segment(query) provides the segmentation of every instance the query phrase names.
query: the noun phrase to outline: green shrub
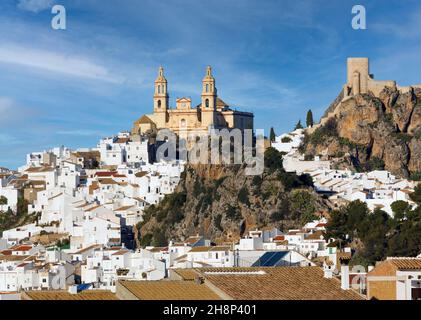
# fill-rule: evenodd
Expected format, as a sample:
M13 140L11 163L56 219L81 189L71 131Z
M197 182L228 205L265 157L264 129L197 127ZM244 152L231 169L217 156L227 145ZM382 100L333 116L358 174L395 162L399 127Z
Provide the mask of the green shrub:
M314 155L308 154L307 153L304 157L304 161L314 161L314 157L315 159Z
M221 223L222 219L222 215L220 214L216 215L216 216L214 220L214 224L217 229L221 231L223 231L223 229Z
M383 170L385 169L385 164L383 160L377 157L373 157L366 163L365 168L366 166L366 171Z
M0 196L0 205L7 205L8 203L8 199L6 197L2 196Z
M336 120L333 118L331 118L322 126L316 129L309 137L309 142L315 146L323 144L328 138L333 137L338 137L337 126Z
M410 180L415 181L421 181L421 171L417 171L412 173L411 172L410 179Z
M290 137L286 136L282 138L281 141L283 143L288 143L292 142L292 139Z
M239 202L240 202L248 206L250 205L249 198L249 194L247 189L246 186L243 186L240 190L238 194L238 198Z
M227 218L234 221L240 219L242 217L239 208L231 205L230 205L229 204L226 210L226 214Z
M140 245L143 247L150 246L153 238L153 235L150 233L146 234L144 236L140 236Z
M269 170L269 172L273 172L274 171L283 169L283 167L282 162L283 164L282 156L279 151L274 148L270 147L265 151L264 158L264 162L265 168Z

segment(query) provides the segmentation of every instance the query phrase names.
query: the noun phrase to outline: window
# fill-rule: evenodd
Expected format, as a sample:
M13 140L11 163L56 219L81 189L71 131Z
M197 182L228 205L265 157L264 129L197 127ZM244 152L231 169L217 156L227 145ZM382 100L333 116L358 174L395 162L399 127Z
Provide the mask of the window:
M161 108L161 100L158 100L158 108Z
M162 93L161 92L161 87L162 86L158 85L158 94Z
M185 119L181 119L180 124L181 127L186 127L186 120Z
M209 84L206 84L206 92L209 92Z
M205 104L206 108L209 108L209 99L206 99Z

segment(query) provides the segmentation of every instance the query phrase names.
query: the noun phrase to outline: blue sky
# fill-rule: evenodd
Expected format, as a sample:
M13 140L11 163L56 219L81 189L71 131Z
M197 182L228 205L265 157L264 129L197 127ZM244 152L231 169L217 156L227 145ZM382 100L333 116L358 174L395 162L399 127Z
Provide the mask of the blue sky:
M403 85L421 84L421 33L421 3L417 0L360 1L338 0L253 1L141 0L2 0L0 4L0 166L15 168L25 163L25 154L32 151L41 151L55 146L64 145L74 148L95 146L100 137L130 129L133 121L143 114L152 111L153 82L159 66L163 65L168 79L172 106L176 97L191 96L195 104L199 102L202 78L207 65L213 65L219 96L232 106L255 112L255 127L268 130L272 125L278 134L290 130L300 117L303 121L307 110L311 108L318 119L345 83L346 71L346 58L350 56L366 56L371 58L371 70L377 79L393 79ZM51 8L53 4L63 4L67 10L67 31L58 31L51 28ZM367 30L356 31L351 28L351 8L357 4L364 4L367 10Z

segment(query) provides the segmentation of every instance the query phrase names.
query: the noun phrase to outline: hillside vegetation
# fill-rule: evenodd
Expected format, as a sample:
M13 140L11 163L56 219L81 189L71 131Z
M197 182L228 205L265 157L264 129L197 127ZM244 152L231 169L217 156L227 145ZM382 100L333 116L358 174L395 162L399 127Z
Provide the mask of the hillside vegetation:
M301 148L302 152L308 155L321 155L328 159L335 160L337 168L352 168L358 171L382 170L386 169L401 177L409 177L415 180L421 179L421 134L421 89L414 89L404 93L395 89L385 88L378 97L371 94L358 95L350 98L344 102L336 105L335 116L330 118L325 124L306 136L304 143Z
M246 231L256 228L274 226L284 229L300 227L305 223L315 218L315 213L329 209L329 203L314 192L311 176L306 175L298 176L292 173L286 173L282 166L282 155L272 147L265 152L265 165L264 174L257 176L245 176L244 167L240 165L221 166L209 165L187 166L180 183L175 192L167 197L158 205L149 207L145 212L144 221L137 226L139 245L166 245L169 239L181 240L188 236L195 234L201 234L215 242L237 241Z

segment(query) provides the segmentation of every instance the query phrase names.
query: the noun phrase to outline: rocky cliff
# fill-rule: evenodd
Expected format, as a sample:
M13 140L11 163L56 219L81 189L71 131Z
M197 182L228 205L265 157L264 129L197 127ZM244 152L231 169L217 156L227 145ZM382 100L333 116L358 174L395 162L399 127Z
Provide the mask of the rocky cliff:
M337 109L329 111L330 118L323 121L323 125L307 135L301 151L310 155L320 155L335 162L337 167L352 167L361 171L379 169L386 169L401 177L419 177L421 172L421 89L410 88L404 92L397 89L386 87L377 97L372 94L355 95L333 106Z
M307 221L314 218L314 213L328 210L330 204L321 198L313 191L311 178L305 175L299 176L285 172L282 168L281 156L275 149L269 149L265 155L265 170L262 176L246 176L243 167L239 165L225 166L205 165L195 166L188 165L174 194L169 195L157 206L152 206L146 210L143 223L138 224L140 245L164 245L168 239L181 240L191 235L200 234L210 239L216 243L229 242L237 240L250 229L274 226L284 229L298 227Z

